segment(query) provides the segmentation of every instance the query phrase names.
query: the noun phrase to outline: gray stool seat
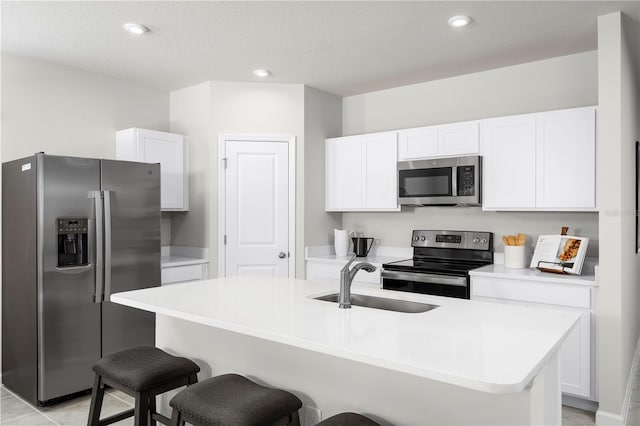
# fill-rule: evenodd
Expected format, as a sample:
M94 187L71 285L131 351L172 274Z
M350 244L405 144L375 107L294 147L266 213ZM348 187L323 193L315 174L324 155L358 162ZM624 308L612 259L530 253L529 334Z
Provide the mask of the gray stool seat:
M156 411L156 395L184 386L190 385L197 382L197 374L200 370L197 364L185 358L172 356L155 347L137 347L108 355L104 357L93 366L95 376L87 425L92 426L105 426L133 416L135 426L155 426L157 421L168 425L171 420ZM100 418L105 389L105 386L110 386L123 392L135 398L135 408L102 419Z
M348 412L337 414L320 422L315 426L380 426L380 424L362 415L356 413Z
M201 369L192 361L185 358L173 356L155 347L138 347L109 355L103 358L93 366L93 371L100 375L136 392L141 392L173 382L177 379L190 376L198 373Z
M259 385L240 375L234 374L224 374L190 386L179 393L169 402L173 410L172 424L177 425L186 421L195 425L238 426L269 425L283 419L286 423L299 424L298 411L303 403L292 393Z

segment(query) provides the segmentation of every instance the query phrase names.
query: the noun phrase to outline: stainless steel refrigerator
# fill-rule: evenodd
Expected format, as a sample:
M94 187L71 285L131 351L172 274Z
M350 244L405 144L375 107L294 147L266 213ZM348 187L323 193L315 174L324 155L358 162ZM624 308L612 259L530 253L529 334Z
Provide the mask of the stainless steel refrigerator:
M46 155L40 153L33 156L5 163L2 168L2 381L8 388L33 404L43 405L91 388L93 379L92 365L105 355L131 347L155 344L155 314L108 302L111 293L160 286L160 164L152 164Z

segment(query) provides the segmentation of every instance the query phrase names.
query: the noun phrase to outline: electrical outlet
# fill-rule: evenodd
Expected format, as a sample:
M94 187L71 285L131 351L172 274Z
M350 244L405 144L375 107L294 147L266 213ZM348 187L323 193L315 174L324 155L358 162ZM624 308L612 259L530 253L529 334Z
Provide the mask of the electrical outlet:
M315 407L309 406L305 406L305 419L304 426L314 426L322 420L322 415L321 410Z

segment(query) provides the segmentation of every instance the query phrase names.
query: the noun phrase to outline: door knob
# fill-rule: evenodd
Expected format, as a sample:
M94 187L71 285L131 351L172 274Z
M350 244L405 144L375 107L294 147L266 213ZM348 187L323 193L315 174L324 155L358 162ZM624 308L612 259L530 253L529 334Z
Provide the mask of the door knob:
M286 257L286 253L284 252L280 252L278 255L278 256L280 259L284 259Z

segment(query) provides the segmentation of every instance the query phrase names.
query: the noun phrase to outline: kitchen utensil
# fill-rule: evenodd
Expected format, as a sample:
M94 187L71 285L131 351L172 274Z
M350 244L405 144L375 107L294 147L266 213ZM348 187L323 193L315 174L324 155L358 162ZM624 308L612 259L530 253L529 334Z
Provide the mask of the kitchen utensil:
M360 237L352 237L353 245L353 251L356 255L356 257L366 257L368 254L374 242L374 238Z
M349 248L350 244L349 237L349 231L345 230L334 229L334 247L336 256L343 257L347 256L349 253Z
M507 236L507 237L509 244L507 245L511 246L515 246L517 245L516 243L517 241L515 236L511 235Z
M517 246L524 246L526 243L526 235L524 234L518 233L517 237L516 238Z

